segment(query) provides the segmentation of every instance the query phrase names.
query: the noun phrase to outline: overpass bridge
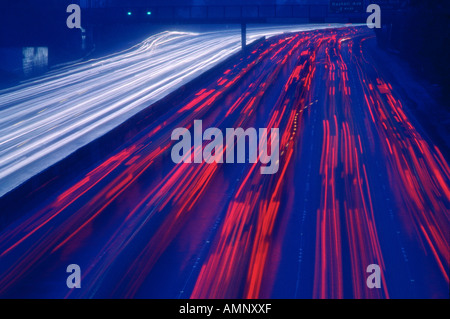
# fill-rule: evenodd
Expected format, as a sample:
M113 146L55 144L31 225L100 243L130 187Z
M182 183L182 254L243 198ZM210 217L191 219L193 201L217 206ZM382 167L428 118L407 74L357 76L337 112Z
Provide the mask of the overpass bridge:
M273 1L253 0L229 0L219 6L215 0L195 0L189 1L179 0L51 0L18 2L14 0L5 0L0 6L0 22L3 26L0 30L0 57L4 60L14 60L14 62L5 64L2 68L20 68L22 51L24 47L44 48L50 60L49 65L65 62L55 57L66 57L69 61L83 56L93 48L98 34L111 27L127 30L156 28L166 25L221 24L228 25L237 24L241 26L242 47L246 47L246 25L251 24L297 24L320 23L364 23L367 17L365 9L371 0L322 0L318 1L298 0ZM79 4L81 8L81 21L82 29L68 29L65 21L69 15L66 11L67 6L74 3ZM383 4L383 20L389 13L390 7ZM378 0L377 3L398 2L405 0Z
M98 7L88 2L84 5L83 14L84 23L88 27L100 25L119 24L160 24L164 25L183 24L241 24L242 46L245 47L246 29L246 24L294 24L317 23L361 23L367 18L363 7L365 0L353 1L354 5L348 10L340 11L331 5L317 4L286 4L282 5L272 4L243 4L207 5L188 5L184 4L176 5L158 4L153 1L145 1L135 5L124 3L106 7Z

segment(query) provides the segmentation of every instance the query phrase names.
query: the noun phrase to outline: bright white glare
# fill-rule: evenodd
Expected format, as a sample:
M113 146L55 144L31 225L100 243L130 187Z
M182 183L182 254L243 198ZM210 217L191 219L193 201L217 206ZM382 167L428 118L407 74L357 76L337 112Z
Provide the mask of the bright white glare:
M141 43L121 52L98 59L60 68L45 75L12 88L0 91L0 196L17 186L39 172L60 160L84 145L104 134L146 107L160 99L219 63L241 49L240 28L222 31L200 33L186 32L164 32L151 36ZM340 25L249 27L247 33L247 42L250 43L264 36L269 37L281 33L335 27Z

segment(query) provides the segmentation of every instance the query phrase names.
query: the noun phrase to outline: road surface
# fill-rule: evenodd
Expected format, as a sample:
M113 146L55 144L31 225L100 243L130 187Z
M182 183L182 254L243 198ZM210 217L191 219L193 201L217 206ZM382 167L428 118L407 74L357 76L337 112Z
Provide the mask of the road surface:
M450 171L447 161L418 125L408 110L403 98L372 58L370 49L376 40L372 31L364 27L348 27L274 36L233 62L211 82L187 96L179 106L160 117L108 157L60 189L51 189L35 208L0 233L0 297L115 298L447 298L449 293L449 254ZM180 127L191 128L197 119L203 119L203 127L232 128L280 128L279 171L272 175L261 175L259 162L238 164L222 163L174 164L170 158L172 130ZM79 264L82 272L81 289L68 289L66 267L70 264ZM366 267L375 263L381 267L381 288L368 289Z

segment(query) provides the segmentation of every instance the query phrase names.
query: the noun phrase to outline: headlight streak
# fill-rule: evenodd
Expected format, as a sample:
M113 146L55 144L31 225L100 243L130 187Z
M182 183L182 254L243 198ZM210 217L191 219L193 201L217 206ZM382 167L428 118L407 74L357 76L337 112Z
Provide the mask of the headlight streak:
M167 31L150 37L141 43L121 52L99 59L76 64L51 72L47 75L12 88L0 91L0 196L89 142L102 135L149 105L165 96L234 53L240 51L240 36L238 28L232 30L202 33ZM263 36L272 36L286 31L307 30L314 28L328 28L334 26L320 25L316 26L249 28L248 33L249 43Z

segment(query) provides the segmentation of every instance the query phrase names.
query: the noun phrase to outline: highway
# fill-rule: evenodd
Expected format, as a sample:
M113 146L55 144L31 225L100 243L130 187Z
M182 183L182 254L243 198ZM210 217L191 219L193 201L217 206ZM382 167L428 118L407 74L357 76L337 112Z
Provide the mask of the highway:
M168 31L151 36L135 46L112 55L56 69L39 78L26 81L20 85L0 91L0 196L5 194L33 176L95 139L109 131L143 109L180 87L241 49L240 28L233 27L227 30L201 33ZM248 27L247 42L250 43L264 36L268 37L288 31L297 31L332 27L337 25L301 25L297 26Z
M50 189L37 206L0 232L0 297L114 298L449 298L450 169L447 161L409 112L406 100L372 57L370 48L376 40L373 32L365 27L341 27L275 35L235 60L213 80L184 98L177 107L168 111L98 164L83 172L62 188ZM261 163L173 163L170 156L173 130L180 127L191 128L197 119L202 119L204 127L231 128L280 128L279 171L272 175L260 174ZM144 67L134 57L127 67L121 66L116 76L104 74L104 81L113 81L118 91L102 91L96 69L85 65L77 90L71 89L68 97L74 106L92 99L110 105L120 101L136 105L144 101L140 85L133 85L136 91L121 91L121 83L151 83L137 75ZM66 267L73 263L80 265L82 272L81 289L68 289ZM368 289L366 267L377 263L381 268L381 289ZM191 34L166 34L166 41L194 41ZM218 47L197 48L213 60ZM46 92L47 103L59 103L59 93L50 99L53 89ZM112 114L120 111L106 109L91 111ZM76 120L76 134L81 134L81 122ZM64 130L70 127L63 118L60 124ZM63 85L56 74L54 85ZM238 50L236 41L228 50ZM37 152L29 141L29 152ZM91 91L81 92L87 84ZM185 70L188 77L196 72ZM161 91L168 89L158 82ZM2 142L8 143L2 132ZM3 124L7 116L0 116Z

